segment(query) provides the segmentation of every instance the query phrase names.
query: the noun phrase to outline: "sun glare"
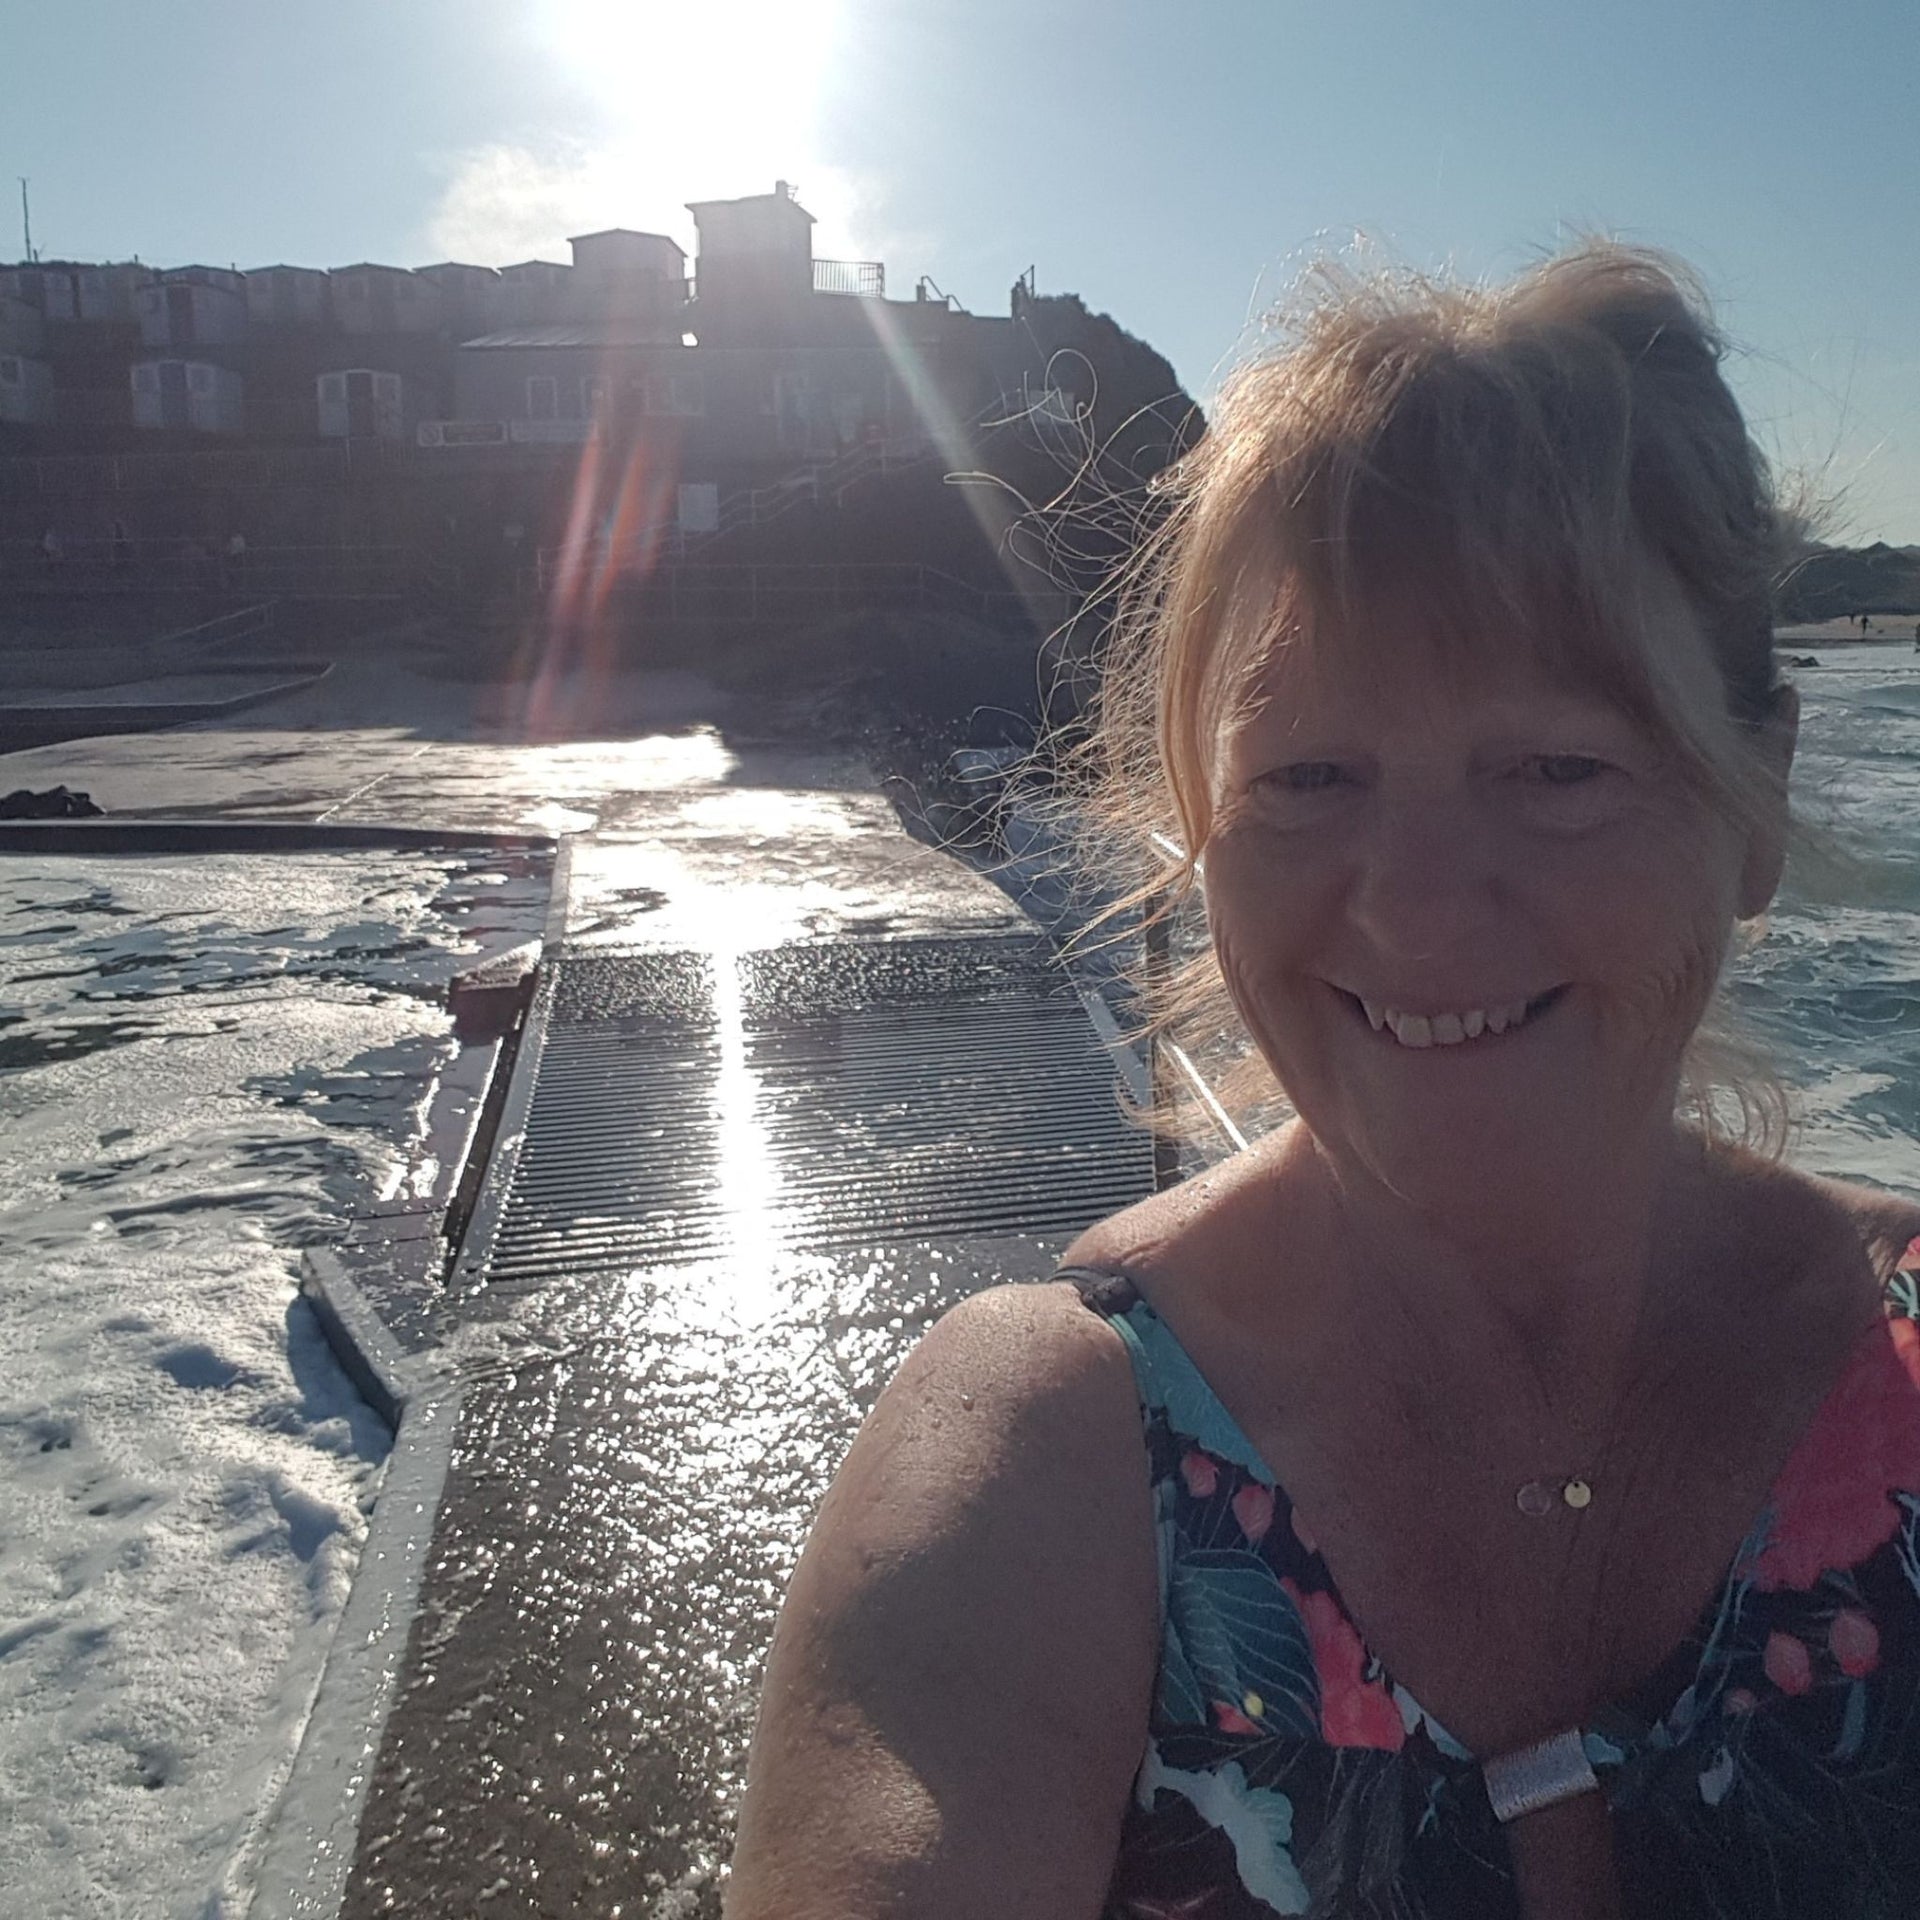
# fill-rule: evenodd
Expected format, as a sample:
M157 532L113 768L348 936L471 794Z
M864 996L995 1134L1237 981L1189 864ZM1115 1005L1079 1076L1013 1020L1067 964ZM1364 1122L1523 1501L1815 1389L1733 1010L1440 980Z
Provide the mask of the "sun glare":
M546 0L546 33L564 69L588 92L602 113L600 136L652 175L643 191L674 182L681 200L769 191L776 177L792 178L805 188L820 178L818 126L823 89L842 26L843 0L716 0L711 4L660 5L636 0Z

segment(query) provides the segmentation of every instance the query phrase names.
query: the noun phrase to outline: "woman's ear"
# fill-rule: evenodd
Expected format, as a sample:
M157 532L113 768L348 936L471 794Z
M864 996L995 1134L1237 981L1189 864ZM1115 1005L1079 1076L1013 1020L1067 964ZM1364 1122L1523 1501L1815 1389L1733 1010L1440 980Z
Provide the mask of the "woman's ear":
M1758 728L1756 742L1768 795L1764 816L1749 829L1740 882L1738 914L1741 919L1752 919L1767 911L1779 886L1785 864L1789 829L1789 779L1797 740L1800 706L1797 688L1784 684L1776 694L1772 710Z

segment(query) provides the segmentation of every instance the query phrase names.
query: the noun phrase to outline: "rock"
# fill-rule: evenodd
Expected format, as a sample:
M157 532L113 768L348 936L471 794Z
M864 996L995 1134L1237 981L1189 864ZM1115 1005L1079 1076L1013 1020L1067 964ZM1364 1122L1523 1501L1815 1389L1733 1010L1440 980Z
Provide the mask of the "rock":
M102 816L105 810L93 802L88 793L57 785L44 791L17 789L0 798L0 819L52 819Z

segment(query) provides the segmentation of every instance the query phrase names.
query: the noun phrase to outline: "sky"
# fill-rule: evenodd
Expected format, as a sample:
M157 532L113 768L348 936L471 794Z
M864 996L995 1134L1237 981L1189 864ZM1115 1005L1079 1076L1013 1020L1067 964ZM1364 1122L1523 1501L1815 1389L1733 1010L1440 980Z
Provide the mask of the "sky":
M1506 276L1586 231L1676 250L1703 275L1734 348L1729 377L1776 464L1828 501L1834 539L1920 543L1920 9L1912 0L771 0L60 0L0 0L0 186L30 177L34 243L43 256L224 264L565 260L567 236L618 224L694 240L685 202L797 185L822 257L883 259L896 297L925 275L976 313L1005 313L1011 282L1031 265L1040 292L1076 292L1167 355L1186 388L1204 402L1314 255L1364 244L1371 257L1478 278ZM19 257L20 225L0 219L0 258Z

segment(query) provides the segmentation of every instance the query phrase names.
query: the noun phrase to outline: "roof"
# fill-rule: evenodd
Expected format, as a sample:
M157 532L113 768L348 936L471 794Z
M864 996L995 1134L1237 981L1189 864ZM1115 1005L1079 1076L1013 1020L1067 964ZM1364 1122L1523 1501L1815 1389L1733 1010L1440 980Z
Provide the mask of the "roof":
M498 271L503 274L518 271L526 268L537 267L558 271L571 272L571 267L563 263L534 259L501 267Z
M395 266L385 263L359 262L343 266L334 267L326 270L331 274L342 274L371 271L404 274L410 273L410 269Z
M324 275L330 270L319 268L293 265L289 263L274 263L242 270L246 274L287 271L293 272Z
M434 273L448 271L455 271L465 273L478 273L496 277L499 270L490 266L452 261L444 261L423 266L412 270L418 273Z
M462 342L462 349L526 348L577 349L678 346L677 336L663 338L659 329L615 322L550 324L504 329Z
M669 236L657 233L615 227L569 238L569 245L576 245L582 242L607 238L633 238L661 242L684 254L684 249Z
M686 203L687 209L698 218L701 212L714 207L767 203L776 203L791 207L810 223L815 223L815 217L805 210L790 193L770 193Z

